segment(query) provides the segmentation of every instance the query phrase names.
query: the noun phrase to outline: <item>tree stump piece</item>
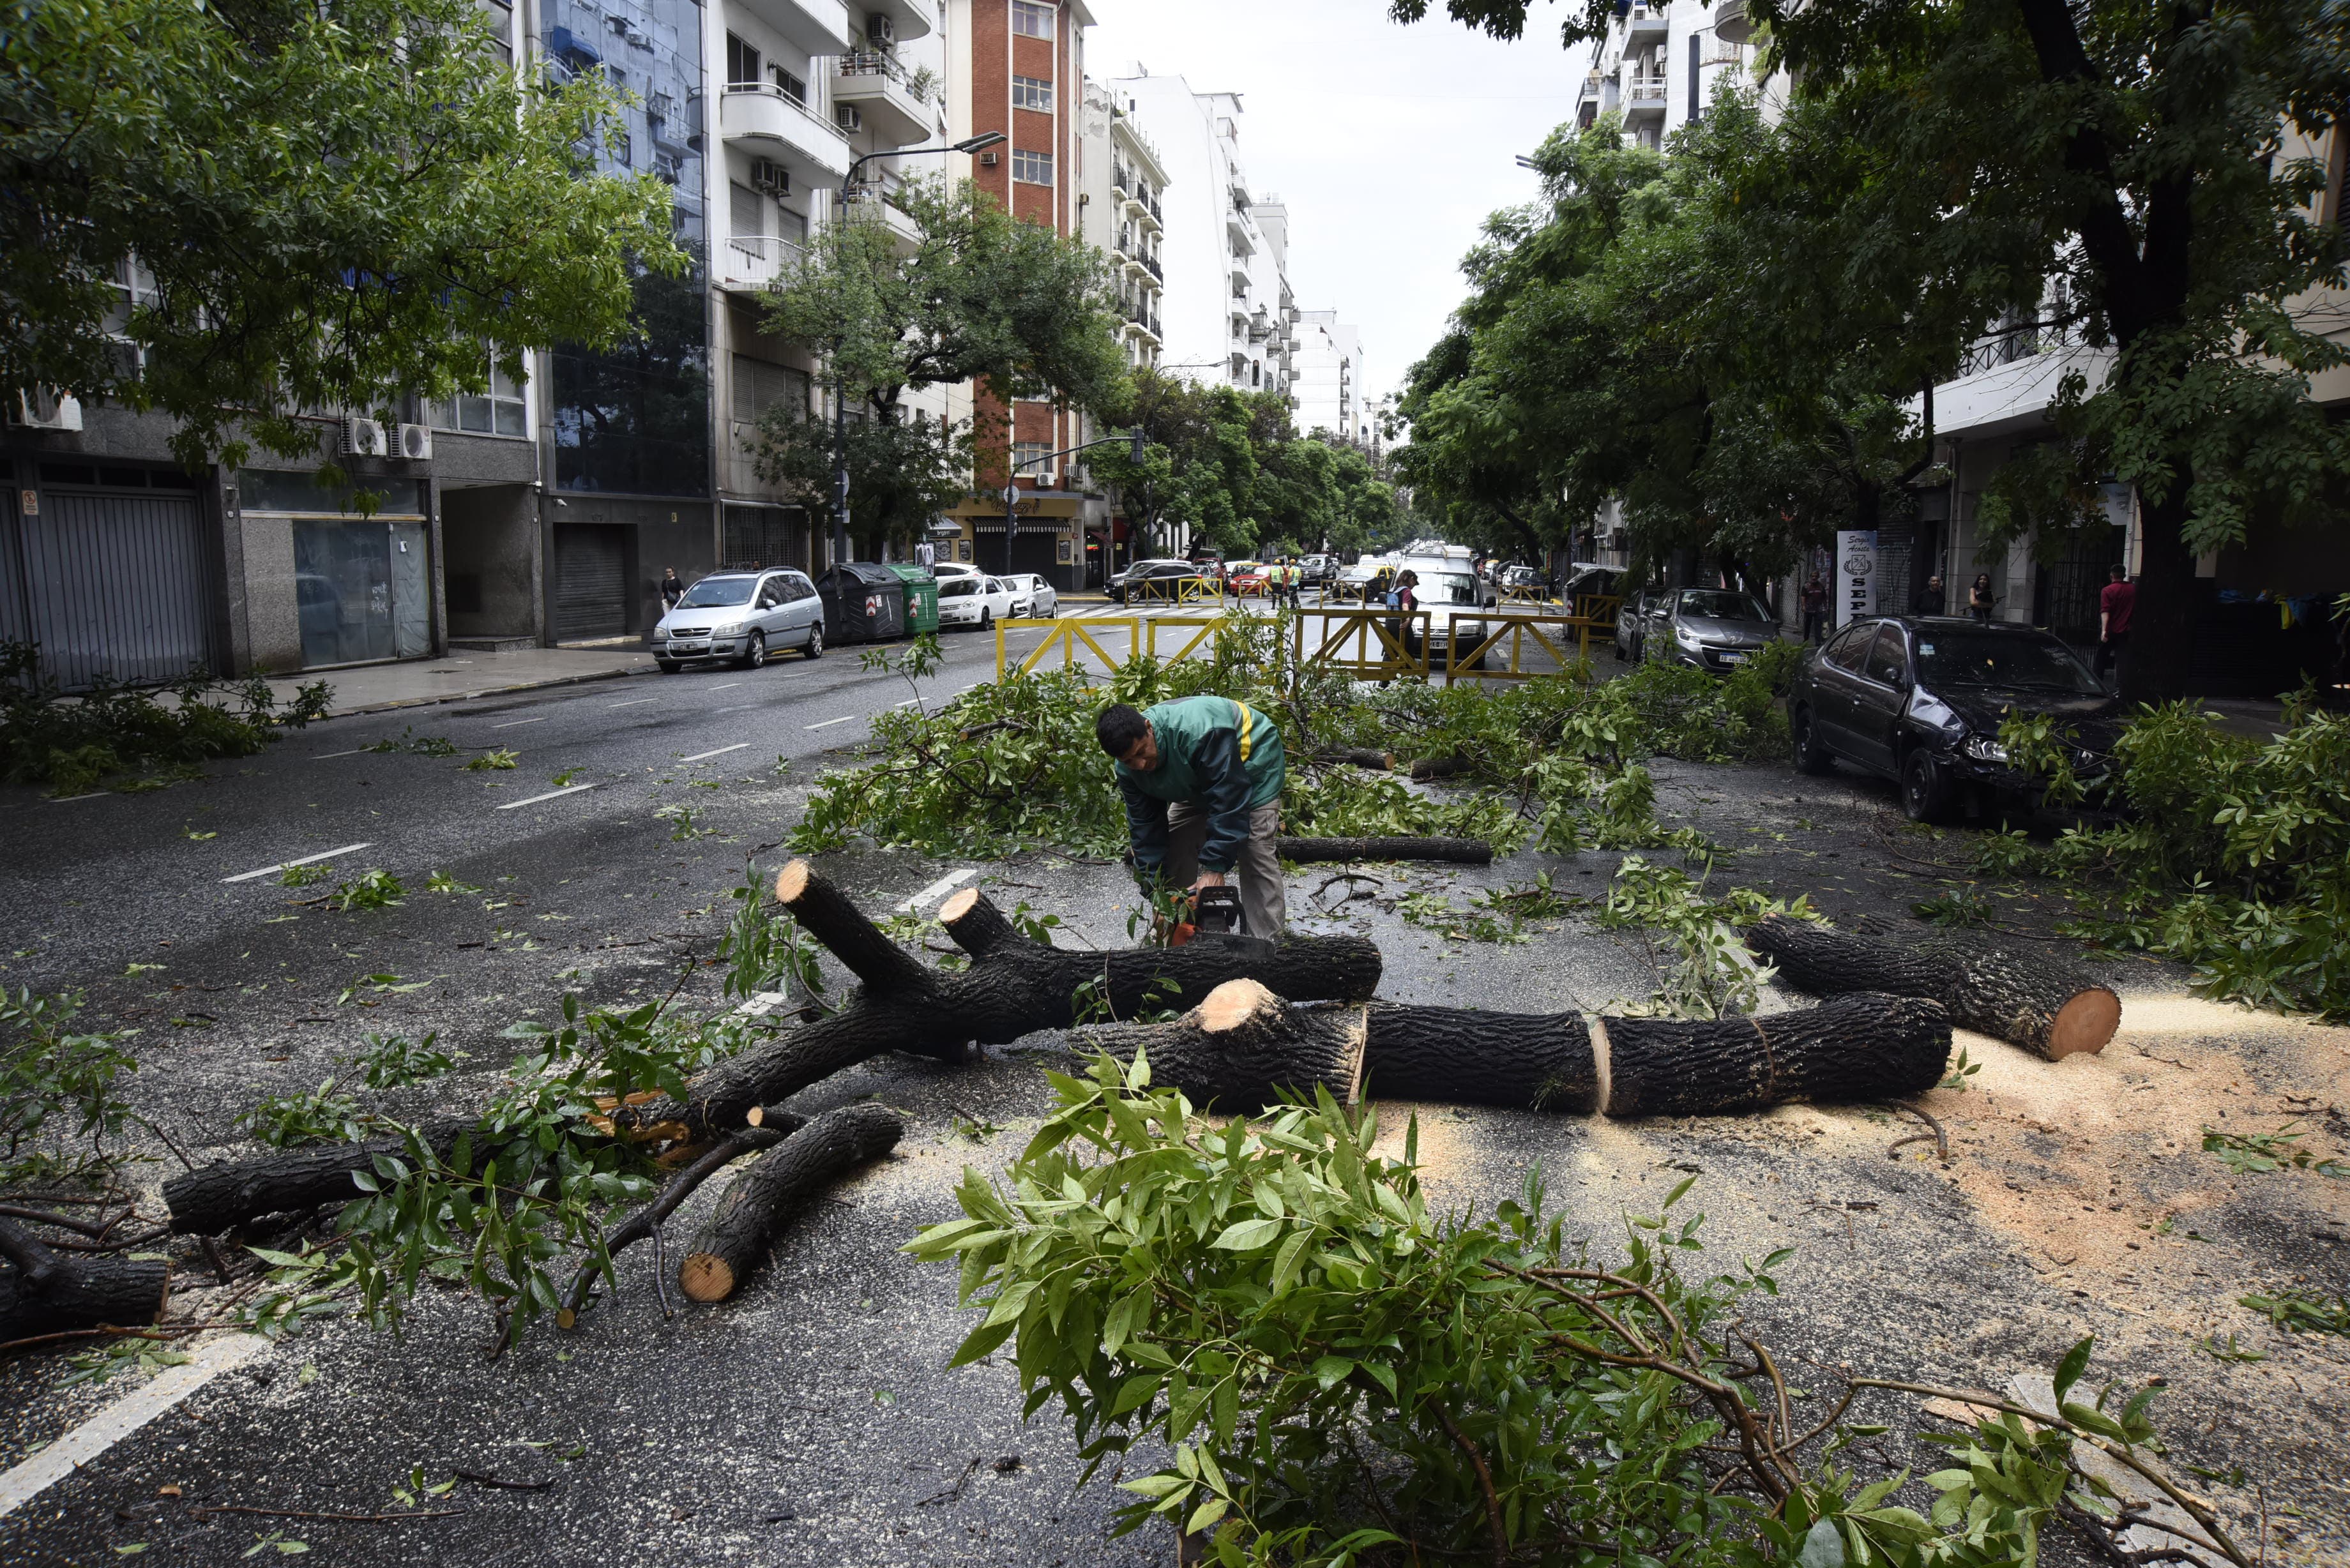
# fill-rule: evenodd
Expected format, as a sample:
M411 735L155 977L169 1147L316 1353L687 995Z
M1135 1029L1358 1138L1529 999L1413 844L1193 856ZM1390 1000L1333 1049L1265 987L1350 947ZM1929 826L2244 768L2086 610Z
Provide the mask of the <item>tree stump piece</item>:
M137 1261L101 1255L84 1258L61 1258L39 1286L31 1282L26 1271L14 1265L0 1266L0 1343L78 1330L153 1324L162 1316L170 1296L170 1264L158 1261Z
M1837 997L1815 1008L1762 1016L1701 1021L1612 1017L1604 1021L1608 1055L1607 1116L1714 1115L1758 1111L1790 1101L1867 1102L1902 1098L1937 1086L1946 1071L1950 1042L1950 1016L1931 999L1865 992Z
M350 1179L355 1173L372 1170L377 1155L404 1156L409 1147L406 1137L384 1137L355 1143L328 1144L247 1159L223 1161L173 1177L163 1182L162 1194L174 1232L213 1236L265 1214L303 1211L363 1196ZM460 1135L476 1126L473 1117L429 1120L421 1130L425 1140L445 1158Z
M1284 1089L1309 1097L1316 1088L1327 1089L1341 1105L1356 1101L1361 1080L1367 1031L1363 1007L1309 1012L1292 1008L1259 981L1243 979L1219 985L1199 1006L1172 1023L1089 1027L1073 1032L1072 1043L1082 1050L1102 1050L1130 1063L1138 1051L1144 1053L1154 1084L1176 1085L1199 1107L1248 1114L1281 1103Z
M690 1300L712 1303L729 1298L765 1259L776 1233L836 1177L890 1151L901 1137L904 1124L894 1112L868 1101L842 1107L818 1116L775 1145L730 1184L679 1266L679 1284Z
M1597 1111L1601 1087L1590 1033L1580 1013L1519 1014L1373 1002L1369 1011L1365 1064L1366 1091L1373 1097L1444 1103L1466 1103L1580 1114Z

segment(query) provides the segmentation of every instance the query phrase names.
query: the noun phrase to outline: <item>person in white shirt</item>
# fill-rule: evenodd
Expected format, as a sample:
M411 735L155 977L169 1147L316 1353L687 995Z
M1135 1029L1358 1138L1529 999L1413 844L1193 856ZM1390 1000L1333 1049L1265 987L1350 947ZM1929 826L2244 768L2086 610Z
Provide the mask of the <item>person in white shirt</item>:
M917 563L928 571L935 566L935 546L926 539L916 545L914 555Z

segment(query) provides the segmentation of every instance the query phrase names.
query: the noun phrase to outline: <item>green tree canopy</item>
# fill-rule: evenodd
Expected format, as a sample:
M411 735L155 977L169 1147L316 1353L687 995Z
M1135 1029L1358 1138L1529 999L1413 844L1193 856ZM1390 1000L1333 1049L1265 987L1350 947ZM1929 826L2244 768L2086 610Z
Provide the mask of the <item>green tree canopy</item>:
M517 370L521 348L561 339L607 345L627 333L636 268L679 269L667 189L650 175L623 182L594 172L591 149L617 130L612 93L592 78L558 86L519 78L496 51L472 0L0 0L0 389L13 398L42 386L174 417L182 461L241 460L252 444L288 457L317 452L318 411L389 408L403 396L483 389L489 343Z

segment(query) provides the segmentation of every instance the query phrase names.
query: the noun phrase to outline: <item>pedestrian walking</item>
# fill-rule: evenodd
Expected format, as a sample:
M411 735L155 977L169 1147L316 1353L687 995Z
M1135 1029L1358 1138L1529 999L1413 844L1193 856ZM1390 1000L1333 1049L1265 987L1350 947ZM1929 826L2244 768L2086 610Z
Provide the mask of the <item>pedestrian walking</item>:
M1407 654L1416 662L1421 656L1420 639L1413 618L1419 608L1416 593L1419 579L1415 571L1406 569L1398 576L1386 598L1387 607L1399 613L1388 621L1389 638L1400 643Z
M1990 576L1987 572L1979 574L1970 589L1968 606L1969 614L1978 622L1989 623L1998 598L1993 591Z
M2118 665L2127 647L2135 602L2136 587L2128 579L2126 566L2117 563L2110 568L2108 584L2101 590L2099 620L2100 637L2094 669L2101 680L2111 668L2119 680Z
M936 552L934 545L927 538L919 542L915 547L914 554L915 562L927 571L931 570L935 566Z
M675 572L673 566L665 568L665 576L660 587L660 593L666 611L675 609L685 593L685 587Z
M1824 639L1829 605L1829 594L1826 584L1815 572L1801 589L1800 600L1803 621L1803 639L1808 643L1818 643Z
M1911 608L1915 615L1939 617L1947 614L1947 599L1941 577L1937 574L1929 576L1928 584L1914 597Z

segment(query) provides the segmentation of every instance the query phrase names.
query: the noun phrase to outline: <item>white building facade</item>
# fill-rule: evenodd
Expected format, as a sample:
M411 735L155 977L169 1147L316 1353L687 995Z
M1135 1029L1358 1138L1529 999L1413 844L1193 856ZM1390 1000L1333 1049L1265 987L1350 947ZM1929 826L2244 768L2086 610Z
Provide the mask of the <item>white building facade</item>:
M1332 439L1369 449L1373 437L1372 421L1364 401L1365 380L1359 329L1340 320L1336 310L1308 310L1301 312L1292 332L1301 346L1293 357L1293 382L1296 427L1303 434L1324 433Z

